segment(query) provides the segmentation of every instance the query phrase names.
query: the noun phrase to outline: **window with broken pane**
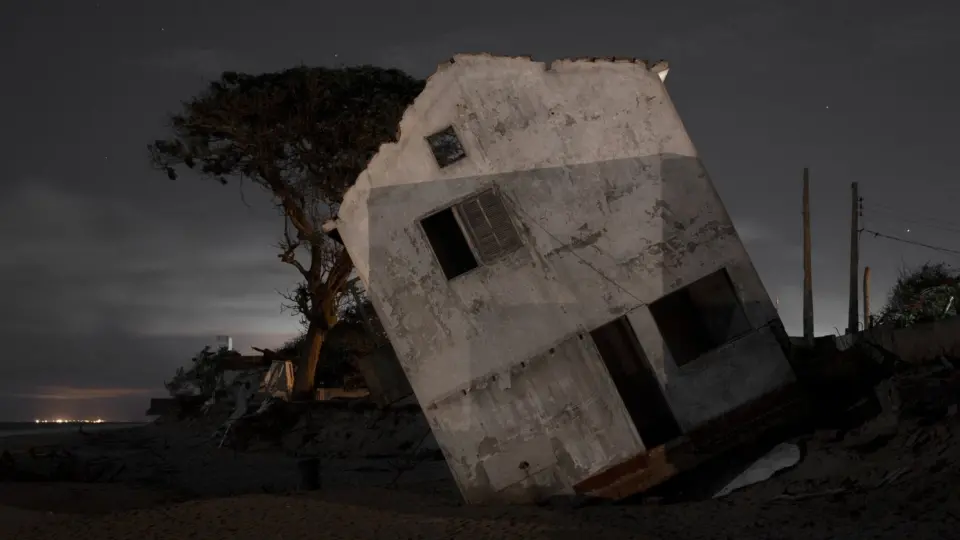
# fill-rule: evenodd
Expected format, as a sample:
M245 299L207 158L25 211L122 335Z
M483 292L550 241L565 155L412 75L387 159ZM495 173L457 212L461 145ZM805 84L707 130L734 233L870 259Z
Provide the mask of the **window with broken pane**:
M468 231L472 242L482 262L490 263L503 256L518 249L522 243L518 233L514 226L503 199L494 189L489 189L461 203L458 207L461 218Z
M425 138L439 166L443 168L452 164L466 157L465 151L453 127L448 125L448 127Z
M480 263L489 264L519 248L522 242L503 200L495 189L488 189L453 206L435 213L423 219L421 225L447 279L452 279L477 267Z

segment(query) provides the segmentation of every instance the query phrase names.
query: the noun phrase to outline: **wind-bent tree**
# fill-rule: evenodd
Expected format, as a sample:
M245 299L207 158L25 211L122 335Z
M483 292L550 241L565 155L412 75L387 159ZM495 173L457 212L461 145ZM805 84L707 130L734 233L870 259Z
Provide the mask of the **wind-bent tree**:
M320 348L326 335L338 320L338 305L353 266L345 250L322 233L322 223L334 215L345 191L356 179L382 144L396 139L401 114L423 88L423 83L396 69L362 66L345 68L294 68L279 72L256 75L227 72L192 99L183 103L182 111L172 116L170 136L149 145L152 164L173 180L178 177L178 168L190 169L224 184L247 179L270 192L285 221L279 259L297 269L303 281L289 297L307 325L306 344L297 367L295 390L300 397L312 392Z

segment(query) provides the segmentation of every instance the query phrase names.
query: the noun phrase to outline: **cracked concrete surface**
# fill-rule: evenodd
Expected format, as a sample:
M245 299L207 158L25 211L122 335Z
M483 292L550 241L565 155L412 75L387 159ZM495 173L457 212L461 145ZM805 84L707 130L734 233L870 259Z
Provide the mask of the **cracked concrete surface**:
M398 142L384 145L344 198L336 225L369 294L466 499L475 502L570 492L579 481L646 449L588 333L620 316L628 317L679 425L685 431L794 380L774 329L780 321L663 85L665 65L612 59L562 60L549 65L522 58L464 54L441 66L403 118ZM715 350L683 368L676 365L646 304L718 269L727 270L753 332L749 337ZM418 220L489 188L495 188L523 242L519 248L448 281ZM425 138L452 127L464 150L462 158L441 168ZM481 442L494 438L499 452L479 452Z

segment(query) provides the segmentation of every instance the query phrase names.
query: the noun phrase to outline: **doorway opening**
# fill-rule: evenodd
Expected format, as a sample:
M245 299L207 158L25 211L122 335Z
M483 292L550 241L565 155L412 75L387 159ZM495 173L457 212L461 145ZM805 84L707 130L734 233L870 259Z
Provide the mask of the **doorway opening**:
M592 338L626 408L646 448L652 449L680 436L682 432L671 410L653 369L627 318L623 316L590 332Z

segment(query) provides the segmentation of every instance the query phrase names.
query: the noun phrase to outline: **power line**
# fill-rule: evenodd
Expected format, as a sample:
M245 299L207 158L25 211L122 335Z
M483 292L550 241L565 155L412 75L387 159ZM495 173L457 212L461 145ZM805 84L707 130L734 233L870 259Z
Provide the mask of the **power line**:
M871 216L871 221L880 222L906 224L922 228L931 229L948 232L960 234L960 226L953 228L939 225L935 225L912 219L901 218L893 216L875 216Z
M874 214L868 219L862 219L863 227L866 228L872 225L882 228L886 228L886 226L891 226L899 228L906 226L906 231L910 232L912 228L936 231L940 231L955 234L960 234L960 227L956 228L952 228L928 224L914 220L885 216L878 216Z
M892 219L904 222L927 226L933 228L938 228L952 232L960 232L960 223L954 222L947 220L929 217L923 218L914 217L910 218L898 217L904 215L901 211L897 210L882 205L868 204L865 208L893 216Z
M936 246L920 242L918 242L882 233L865 228L860 231L874 235L874 237L879 237L898 242L924 247L935 251L960 255L960 250Z

